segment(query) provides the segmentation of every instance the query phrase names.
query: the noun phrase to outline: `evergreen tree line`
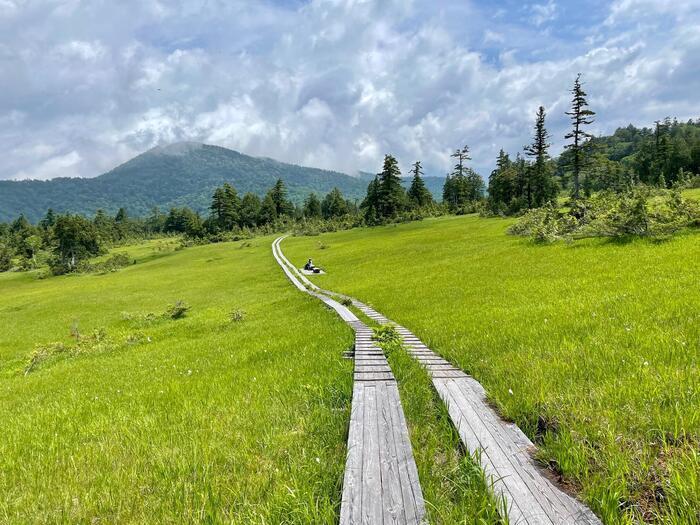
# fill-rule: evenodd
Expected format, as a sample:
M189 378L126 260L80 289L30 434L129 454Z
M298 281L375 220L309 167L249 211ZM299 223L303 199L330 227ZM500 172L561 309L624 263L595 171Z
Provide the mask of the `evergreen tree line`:
M171 234L182 235L197 242L223 240L237 236L251 236L257 231L267 232L287 229L300 220L332 221L345 216L358 216L358 206L345 198L337 187L321 199L314 193L309 195L302 206L295 206L288 198L284 182L280 178L262 199L251 192L240 198L234 187L227 183L216 189L212 197L209 216L204 218L188 207L173 207L166 213L156 208L146 218L131 218L123 207L112 217L99 209L91 220L79 214L56 214L50 209L42 220L34 226L22 215L10 224L0 223L0 271L7 271L15 267L21 270L33 269L48 264L56 274L75 271L83 261L105 252L107 247L146 238Z
M552 159L549 154L549 135L545 125L546 111L541 105L536 116L532 143L513 159L501 149L494 169L489 178L488 193L488 208L492 213L515 214L528 209L539 208L553 202L562 191L567 191L573 201L587 198L597 191L628 192L639 184L662 188L700 186L700 142L700 119L683 123L667 118L656 123L655 129L638 129L633 126L619 129L611 137L594 137L586 128L594 122L595 112L590 109L579 73L573 84L570 110L565 113L570 119L572 129L563 137L568 141L559 159Z

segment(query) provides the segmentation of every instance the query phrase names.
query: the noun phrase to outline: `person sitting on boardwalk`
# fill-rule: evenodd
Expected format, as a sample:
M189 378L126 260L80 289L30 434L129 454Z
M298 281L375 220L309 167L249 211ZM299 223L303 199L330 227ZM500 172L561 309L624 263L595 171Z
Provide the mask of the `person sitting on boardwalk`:
M314 266L312 262L312 260L310 257L304 267L304 270L309 271L313 271L315 267Z

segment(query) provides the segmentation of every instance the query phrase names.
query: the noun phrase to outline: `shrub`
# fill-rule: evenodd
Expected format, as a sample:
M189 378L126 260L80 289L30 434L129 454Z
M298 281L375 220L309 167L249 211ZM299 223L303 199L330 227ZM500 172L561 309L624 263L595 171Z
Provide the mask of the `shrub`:
M571 215L566 216L562 214L550 203L544 207L530 210L523 215L520 220L509 228L508 232L513 235L526 236L532 238L535 242L542 243L546 243L553 242L558 239L571 234L577 229L578 222L575 216Z
M229 317L229 321L232 323L242 322L245 318L246 315L244 311L240 309L235 309L230 312Z
M125 340L126 344L133 346L133 345L137 345L146 343L151 341L150 337L141 332L136 332L134 333L128 334Z
M340 302L341 302L341 304L347 307L348 307L352 306L352 300L351 300L348 298L342 298Z
M103 328L95 329L87 336L81 336L77 329L77 324L73 323L71 327L71 335L75 338L76 342L71 345L67 345L61 342L50 343L36 346L27 359L24 370L24 375L27 375L36 369L41 364L52 358L60 356L73 357L79 355L111 351L117 348L117 344L107 336L107 331Z
M78 262L77 271L81 273L103 273L115 272L119 269L130 265L135 264L135 260L131 259L127 253L119 253L113 255L104 261L96 263L91 263L86 260Z
M146 325L150 324L154 322L158 319L157 315L153 313L142 314L140 313L134 314L127 312L121 312L121 318L122 320L136 323L140 325Z
M629 236L650 237L660 238L671 235L681 229L700 225L700 205L693 201L684 200L679 190L653 190L643 187L637 187L629 191L620 193L602 192L586 200L572 202L569 212L563 213L550 204L544 207L528 211L517 223L510 227L509 234L531 237L536 242L551 242L563 238L608 237L616 238Z
M66 353L69 351L69 347L59 342L42 345L37 345L33 351L29 355L24 370L24 375L27 375L33 371L37 366L51 357L60 354Z
M185 317L187 313L191 307L185 302L181 300L177 300L174 304L168 306L168 307L164 313L164 317L169 318L175 320Z

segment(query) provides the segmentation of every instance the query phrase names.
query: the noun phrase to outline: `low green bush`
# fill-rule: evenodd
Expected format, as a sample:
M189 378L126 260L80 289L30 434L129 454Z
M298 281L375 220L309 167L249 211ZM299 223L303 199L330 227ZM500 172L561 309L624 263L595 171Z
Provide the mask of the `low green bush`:
M185 317L187 313L191 308L185 301L179 300L174 303L168 306L162 317L169 318L175 320L180 319Z
M569 211L562 212L551 203L541 208L530 210L521 217L519 221L509 228L509 234L529 237L536 242L553 242L557 240L590 237L603 237L620 238L632 236L658 238L668 237L685 228L700 226L700 203L685 199L678 190L662 190L638 187L630 191L619 193L601 192L588 199L571 203Z
M232 323L236 323L241 322L246 319L245 318L246 315L244 311L240 309L233 309L229 314L229 321Z

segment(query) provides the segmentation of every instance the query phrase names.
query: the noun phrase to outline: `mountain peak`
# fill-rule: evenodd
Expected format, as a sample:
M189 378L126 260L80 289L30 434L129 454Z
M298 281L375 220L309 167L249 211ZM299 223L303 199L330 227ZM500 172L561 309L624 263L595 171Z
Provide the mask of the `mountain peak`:
M184 141L165 145L157 146L151 149L148 153L155 154L177 156L183 156L193 151L203 148L206 144L190 141Z

